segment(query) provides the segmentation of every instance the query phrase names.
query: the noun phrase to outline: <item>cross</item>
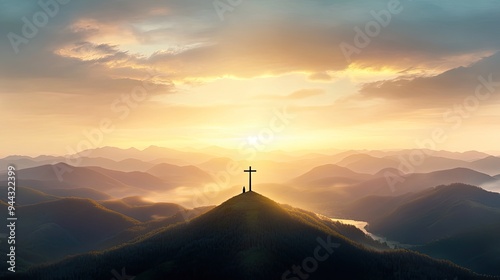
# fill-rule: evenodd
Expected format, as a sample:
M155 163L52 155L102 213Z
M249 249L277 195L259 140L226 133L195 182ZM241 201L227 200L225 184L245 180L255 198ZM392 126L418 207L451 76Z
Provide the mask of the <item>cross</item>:
M252 191L251 176L252 172L256 172L256 170L252 170L251 166L250 165L248 170L244 170L244 172L248 172L249 174L249 191Z

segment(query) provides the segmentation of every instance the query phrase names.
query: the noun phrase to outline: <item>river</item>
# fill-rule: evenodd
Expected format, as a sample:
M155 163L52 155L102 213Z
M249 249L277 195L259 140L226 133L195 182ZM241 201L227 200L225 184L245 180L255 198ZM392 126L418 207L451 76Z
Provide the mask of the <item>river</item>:
M367 231L365 227L369 224L368 223L364 221L351 220L347 219L341 219L331 218L327 217L331 220L335 222L339 222L345 224L352 225L356 227L369 236L373 239L378 241L387 243L387 245L391 248L408 248L412 246L413 245L406 244L402 244L396 241L391 240L387 240L387 238L380 236L374 234Z

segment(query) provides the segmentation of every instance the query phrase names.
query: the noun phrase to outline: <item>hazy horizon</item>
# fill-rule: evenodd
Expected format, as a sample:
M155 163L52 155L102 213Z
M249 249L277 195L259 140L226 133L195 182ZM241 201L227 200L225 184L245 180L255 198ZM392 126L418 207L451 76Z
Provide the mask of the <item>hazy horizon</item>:
M262 192L284 203L296 204L322 211L321 194L326 195L340 194L354 190L365 183L386 189L380 194L389 195L396 195L398 191L393 187L415 188L409 178L407 187L403 176L413 176L410 174L435 174L418 180L430 186L460 182L475 184L490 191L500 192L499 181L491 176L500 175L500 171L495 167L500 159L491 154L475 151L462 152L438 151L419 149L399 150L395 149L381 150L312 150L292 152L286 151L266 151L266 149L227 149L213 146L199 149L174 149L156 146L150 146L144 149L107 147L93 149L70 155L44 157L28 159L2 158L0 166L14 165L19 170L20 174L27 173L23 180L27 180L26 186L33 184L44 189L46 184L53 184L57 180L62 188L76 188L90 188L109 196L109 199L118 199L138 195L154 202L171 202L178 203L188 208L218 204L239 192L242 186L248 186L248 179L242 170L251 165L258 170L253 183L260 187ZM216 189L213 197L205 196L209 189ZM281 192L289 187L293 187L288 195ZM371 188L362 193L354 196L371 194ZM311 184L319 188L315 190L304 187ZM110 189L106 187L99 188L100 184L107 186L116 186ZM108 176L120 182L113 181L107 182ZM61 162L66 164L70 167L56 165ZM461 168L465 171L455 172L455 168ZM308 197L305 201L300 201L300 197ZM470 173L462 178L460 173ZM97 181L87 181L93 178Z
M319 153L327 155L332 155L350 151L364 152L369 151L373 151L392 152L408 150L423 150L417 147L397 148L375 149L337 149L334 147L329 148L317 149L289 149L285 150L281 149L260 151L256 148L257 153L285 153L291 155L306 155L312 153ZM146 146L106 146L92 147L90 150L105 148L116 148L124 150L131 149L136 149L141 151L151 147L157 147L183 151L197 151L201 152L207 149L214 148L220 148L228 150L238 151L237 147L225 147L214 145L200 146L196 147L184 146L175 147L156 145L150 145ZM48 153L18 153L20 154L12 153L8 153L0 154L0 159L12 156L26 156L34 158L41 156L50 156L61 157L79 154L86 151L85 150L73 153L52 154ZM500 156L500 151L498 150L464 149L466 150L433 149L428 149L435 151L445 151L455 153L478 152L496 156ZM250 143L249 147L252 147Z

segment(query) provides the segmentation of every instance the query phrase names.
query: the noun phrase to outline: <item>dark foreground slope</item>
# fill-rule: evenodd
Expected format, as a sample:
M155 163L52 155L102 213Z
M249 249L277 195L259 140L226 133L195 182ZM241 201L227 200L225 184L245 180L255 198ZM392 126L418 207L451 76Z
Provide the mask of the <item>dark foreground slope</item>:
M87 252L94 249L99 248L97 245L126 230L141 225L138 221L126 216L103 207L96 202L88 199L72 198L64 198L31 205L16 207L16 212L20 217L16 224L16 244L11 244L7 244L6 239L0 238L0 247L2 251L0 262L5 263L7 258L5 253L11 245L16 245L17 272L23 270L32 265L54 260L61 259L66 255ZM7 211L5 210L0 216L2 220L6 219ZM0 233L6 233L2 227Z
M413 249L431 256L437 258L450 260L461 266L469 268L477 272L495 275L500 275L500 222L493 225L474 229L465 233L460 234L433 242Z
M188 222L166 228L148 236L138 242L103 252L86 254L69 258L61 262L32 269L25 274L18 274L16 279L112 279L116 273L135 276L134 280L149 279L302 279L377 279L494 279L480 276L447 262L437 261L426 256L406 251L376 252L349 240L334 230L336 226L332 223L318 218L306 212L291 208L285 208L253 191L237 196L208 212Z

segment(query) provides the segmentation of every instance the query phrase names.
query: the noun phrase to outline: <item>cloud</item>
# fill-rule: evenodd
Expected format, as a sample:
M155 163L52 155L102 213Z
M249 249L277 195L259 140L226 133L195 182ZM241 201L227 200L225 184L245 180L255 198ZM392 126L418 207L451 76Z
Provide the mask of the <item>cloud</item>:
M323 72L316 72L309 75L308 78L313 81L330 81L334 78L328 74L329 73Z
M296 100L300 100L305 99L307 98L321 95L326 94L325 90L321 89L301 89L284 96L282 95L261 95L256 97L256 99L269 100L282 100L280 101L289 100L287 101Z
M376 12L386 8L386 1L340 1L333 4L327 1L278 1L271 3L264 1L249 2L238 6L221 21L210 2L196 0L186 1L120 1L116 0L100 1L93 0L82 3L73 1L61 7L59 13L26 45L21 46L21 55L12 57L12 48L4 40L0 55L7 57L0 70L21 77L25 75L44 76L52 72L56 75L86 75L90 72L98 72L100 77L113 76L115 69L158 68L179 80L212 79L224 76L231 76L247 78L266 75L278 75L295 72L309 73L311 80L330 80L328 72L343 71L349 64L338 46L343 42L352 43L355 35L354 27L363 28L366 23L373 20L372 11ZM360 54L354 57L355 64L362 67L376 67L391 66L402 70L411 67L437 68L445 70L456 66L458 56L467 64L473 59L472 54L500 49L500 40L491 26L499 26L500 20L497 16L500 8L492 2L483 0L471 5L468 1L443 2L437 3L430 1L401 1L404 11L393 16L390 24L382 30ZM29 17L41 8L33 1L24 8L18 8L17 17L8 16L2 19L1 32L6 34L13 31L19 33L22 27L21 17L25 14ZM106 61L94 61L90 64L75 52L86 46L93 46L94 53L86 56L91 58L101 51L95 46L108 47ZM31 61L39 61L40 68L32 65ZM55 57L54 53L76 60ZM20 4L10 3L12 9ZM58 69L58 64L66 64Z
M267 20L263 22L250 24L237 24L231 28L220 30L212 39L212 43L178 53L157 53L150 58L149 62L160 67L171 68L181 77L191 78L196 77L208 77L233 76L247 78L266 75L279 75L294 72L319 72L333 70L341 70L346 66L346 62L342 54L332 51L337 41L335 37L327 26L310 26L303 23L289 20L281 21Z
M301 99L319 95L324 94L325 94L325 91L321 89L302 89L304 90L299 90L294 92L287 96L288 99Z
M71 1L65 5L25 44L21 44L17 55L7 37L10 32L22 34L25 16L31 22L34 14L43 10L35 0L27 1L3 1L0 11L0 59L1 106L4 119L14 119L8 129L21 133L25 139L30 139L30 128L39 135L52 133L61 139L85 126L93 126L103 116L115 116L109 105L129 94L147 80L155 85L155 89L148 92L153 99L143 102L132 117L123 122L123 135L144 128L159 138L176 134L188 138L208 123L210 135L216 135L218 130L230 131L223 135L230 137L232 129L239 126L233 115L251 122L258 118L265 124L267 110L281 101L290 101L299 116L294 124L305 132L312 128L322 131L356 128L370 132L380 125L380 131L404 122L404 127L425 126L444 109L461 102L474 92L479 83L478 76L500 79L500 41L496 26L500 26L500 5L492 0L465 1L401 0L403 12L391 16L391 21L349 63L338 46L344 42L352 44L356 34L354 27L364 29L367 23L374 20L373 13L387 8L387 0L343 0L337 1L315 0L262 0L244 1L220 19L211 1L195 0L103 0ZM189 93L189 86L219 81L205 93L208 101L238 87L238 81L256 77L275 78L263 88L245 88L242 98L223 99L227 107L181 108L179 104L194 104ZM243 95L255 96L255 92L278 92L282 90L291 94L262 96L253 100ZM288 75L300 78L287 80L285 88L278 84L279 77ZM154 131L163 127L166 134L156 135ZM151 69L160 75L151 79ZM483 103L496 104L494 97ZM392 78L363 84L387 76ZM214 94L216 85L222 94ZM178 93L175 97L163 94ZM240 100L250 103L241 106Z
M398 102L400 104L406 104L405 107L424 108L436 108L450 106L454 103L461 102L469 96L474 96L478 87L483 84L482 80L489 80L490 76L495 83L500 83L500 52L491 56L484 58L477 62L465 67L460 67L449 70L437 75L428 77L415 77L397 78L393 80L375 82L364 85L360 91L361 96L370 99L377 98L381 98L385 100ZM485 86L479 93L485 94L489 91ZM492 98L487 102L498 102L498 98Z

